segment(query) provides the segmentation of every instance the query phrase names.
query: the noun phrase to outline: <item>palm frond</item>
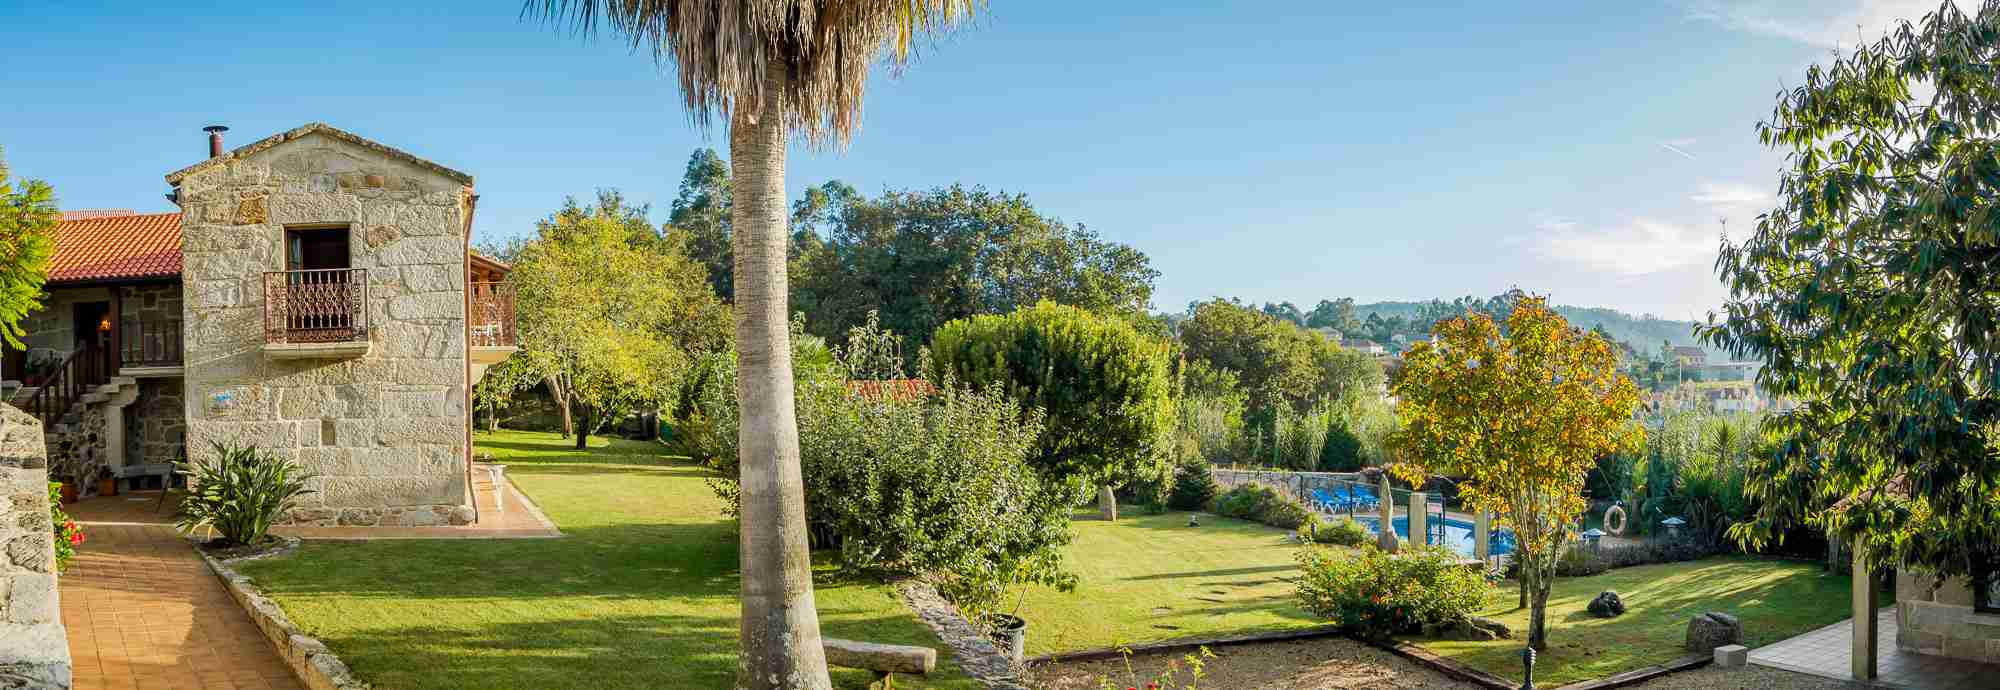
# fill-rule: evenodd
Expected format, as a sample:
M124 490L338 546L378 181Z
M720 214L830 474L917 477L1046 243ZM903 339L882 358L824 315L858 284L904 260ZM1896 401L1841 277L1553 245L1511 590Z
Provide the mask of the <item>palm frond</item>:
M585 36L595 35L602 26L626 41L633 50L648 50L659 65L672 67L677 74L685 107L693 123L706 128L718 114L726 120L741 107L746 113L759 113L766 97L782 98L788 126L813 144L846 143L858 129L869 69L881 58L898 67L906 63L918 41L944 32L982 10L986 0L526 0L522 13ZM777 66L787 71L781 93L766 94L766 75Z

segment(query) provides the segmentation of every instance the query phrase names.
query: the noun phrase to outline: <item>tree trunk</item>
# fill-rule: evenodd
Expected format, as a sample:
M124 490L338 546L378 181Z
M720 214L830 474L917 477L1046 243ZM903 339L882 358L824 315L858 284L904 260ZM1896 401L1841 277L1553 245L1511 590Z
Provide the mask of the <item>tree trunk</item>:
M552 398L559 408L562 424L561 437L566 438L571 434L573 428L571 404L567 392L560 384L555 376L550 376L546 382Z
M784 181L787 135L781 94L787 78L786 67L774 60L766 74L761 105L747 98L737 100L730 127L733 202L732 206L735 327L738 355L740 499L739 528L741 585L740 650L736 687L740 690L826 690L831 687L817 617L809 554L788 331L787 216Z
M581 451L587 449L590 416L588 407L579 407L576 420L577 424L574 429L575 449Z
M488 404L487 425L488 432L498 432L498 414L497 403Z
M1529 633L1529 645L1539 651L1547 651L1547 631L1546 608L1551 591L1553 573L1543 574L1538 573L1533 579L1530 593L1531 597L1531 605Z
M1098 506L1102 520L1115 521L1118 517L1118 507L1114 490L1111 486L1105 485L1100 488L1098 500Z

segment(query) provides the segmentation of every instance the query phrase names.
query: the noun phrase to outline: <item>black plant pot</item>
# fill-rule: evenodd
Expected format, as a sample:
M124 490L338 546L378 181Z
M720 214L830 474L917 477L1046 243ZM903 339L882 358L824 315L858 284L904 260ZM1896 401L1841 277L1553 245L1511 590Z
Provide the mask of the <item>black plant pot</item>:
M1004 655L1017 664L1022 662L1025 656L1025 637L1027 624L1024 619L1008 614L987 614L982 621L989 630L989 634Z

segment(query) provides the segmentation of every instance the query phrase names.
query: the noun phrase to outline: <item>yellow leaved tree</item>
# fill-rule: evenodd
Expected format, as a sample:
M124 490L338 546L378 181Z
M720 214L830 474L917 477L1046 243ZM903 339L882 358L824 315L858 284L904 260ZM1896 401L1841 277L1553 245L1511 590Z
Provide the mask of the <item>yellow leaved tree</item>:
M1415 344L1405 354L1405 367L1394 389L1404 427L1393 435L1391 445L1404 461L1391 467L1395 475L1416 484L1435 474L1462 478L1460 495L1467 506L1496 514L1496 524L1514 530L1521 583L1532 608L1528 643L1538 649L1546 649L1546 605L1561 550L1576 537L1576 517L1587 508L1582 493L1587 473L1600 456L1638 442L1643 432L1631 420L1639 395L1631 379L1618 374L1613 346L1603 338L1571 326L1539 296L1520 300L1503 325L1477 312L1435 323L1432 340Z

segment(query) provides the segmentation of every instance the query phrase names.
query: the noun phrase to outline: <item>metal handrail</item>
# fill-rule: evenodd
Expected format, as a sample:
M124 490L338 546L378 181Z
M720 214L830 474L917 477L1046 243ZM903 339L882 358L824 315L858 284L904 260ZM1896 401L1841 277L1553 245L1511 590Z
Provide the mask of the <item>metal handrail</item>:
M469 296L468 322L471 346L479 347L511 347L517 345L514 284L505 282L473 282L468 284Z
M368 277L366 269L348 268L344 269L315 269L266 272L265 277L265 319L266 341L270 343L350 342L367 340Z

